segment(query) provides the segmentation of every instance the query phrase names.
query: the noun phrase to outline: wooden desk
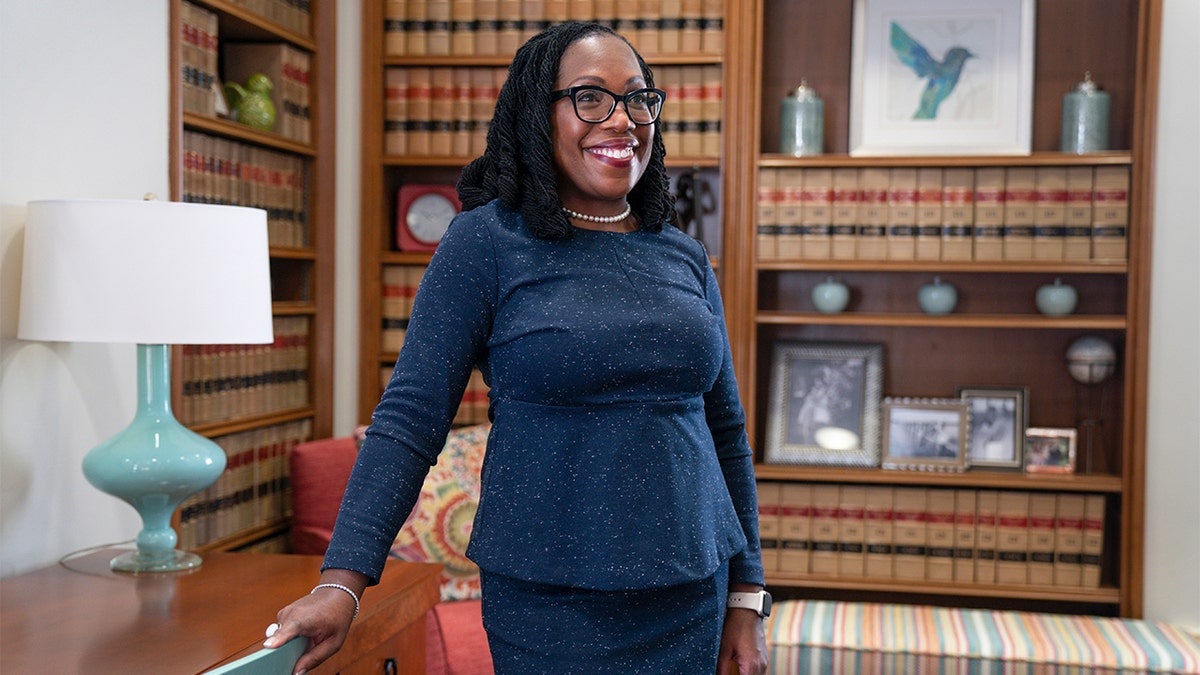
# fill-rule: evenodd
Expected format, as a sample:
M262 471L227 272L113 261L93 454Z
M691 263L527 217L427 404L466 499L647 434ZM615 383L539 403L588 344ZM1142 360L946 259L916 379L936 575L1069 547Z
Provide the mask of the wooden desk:
M131 575L111 573L107 562L119 552L110 548L0 582L0 673L198 673L258 650L277 611L318 584L320 556L231 553L207 553L198 571L169 574ZM438 565L389 561L379 585L367 589L360 612L342 649L314 673L383 673L385 659L394 658L398 673L425 673L425 613L439 600Z

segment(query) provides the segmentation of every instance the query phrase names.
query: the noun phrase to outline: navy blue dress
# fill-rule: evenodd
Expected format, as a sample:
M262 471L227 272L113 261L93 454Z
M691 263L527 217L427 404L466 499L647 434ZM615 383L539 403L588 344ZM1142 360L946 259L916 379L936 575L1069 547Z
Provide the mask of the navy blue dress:
M675 228L618 233L578 229L568 241L535 239L520 215L494 202L456 217L421 282L397 367L374 414L341 509L324 566L359 571L377 580L390 544L415 501L425 475L442 446L473 366L479 367L489 385L492 428L482 472L481 499L467 555L485 572L520 582L605 592L680 587L727 573L729 581L763 583L753 465L734 375L719 290L703 246Z

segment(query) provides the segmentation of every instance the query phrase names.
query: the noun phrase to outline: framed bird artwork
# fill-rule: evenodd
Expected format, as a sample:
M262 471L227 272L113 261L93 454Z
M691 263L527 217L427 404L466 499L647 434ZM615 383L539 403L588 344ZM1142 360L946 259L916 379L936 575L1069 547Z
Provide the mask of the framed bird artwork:
M861 156L947 155L1021 155L1030 153L1033 84L1035 0L855 0L850 113L850 155Z

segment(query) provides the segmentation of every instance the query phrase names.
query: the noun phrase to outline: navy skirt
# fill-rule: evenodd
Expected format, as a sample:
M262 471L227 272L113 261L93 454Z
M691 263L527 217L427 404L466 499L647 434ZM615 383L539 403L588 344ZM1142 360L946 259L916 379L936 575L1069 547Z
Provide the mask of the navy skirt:
M645 673L653 675L715 673L728 589L728 565L723 565L712 577L676 586L628 591L600 591L534 583L481 571L482 615L496 674Z

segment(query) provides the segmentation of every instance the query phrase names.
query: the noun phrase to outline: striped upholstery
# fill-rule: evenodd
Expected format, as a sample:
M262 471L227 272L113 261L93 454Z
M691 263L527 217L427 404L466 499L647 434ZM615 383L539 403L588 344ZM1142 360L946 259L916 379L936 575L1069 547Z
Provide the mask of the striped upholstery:
M772 672L780 675L842 673L958 673L970 674L1200 673L1200 641L1169 625L1155 622L1073 615L946 608L926 606L822 601L778 601L766 628Z

